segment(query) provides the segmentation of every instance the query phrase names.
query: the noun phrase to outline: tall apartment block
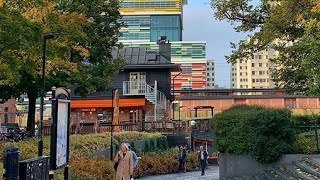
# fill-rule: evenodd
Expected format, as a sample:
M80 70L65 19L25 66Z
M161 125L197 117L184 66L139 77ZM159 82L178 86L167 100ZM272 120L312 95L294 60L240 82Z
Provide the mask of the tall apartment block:
M122 28L121 31L122 35L118 40L126 47L139 47L148 48L152 50L159 50L157 42L161 36L166 36L167 40L171 43L171 62L178 64L182 70L179 76L177 72L172 73L172 79L175 77L174 83L171 85L176 89L202 89L206 88L206 41L183 41L183 36L182 32L183 28L183 6L187 4L187 0L123 0L120 4L120 11L123 17L122 20L127 26Z
M272 80L271 70L274 66L269 60L277 56L277 52L271 48L268 49L253 54L251 58L243 59L239 59L236 63L231 65L231 88L241 89L252 88L258 88L256 89L265 88L273 88L276 86Z
M207 60L206 71L206 89L214 89L215 87L215 75L214 60Z

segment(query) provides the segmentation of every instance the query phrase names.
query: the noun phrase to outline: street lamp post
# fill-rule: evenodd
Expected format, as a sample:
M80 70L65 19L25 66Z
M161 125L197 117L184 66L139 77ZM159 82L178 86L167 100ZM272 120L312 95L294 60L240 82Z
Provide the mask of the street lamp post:
M175 76L174 75L173 82L173 86L172 91L173 89L173 96L172 94L173 98L173 102L175 102L175 78L176 78L182 73L180 68L180 72ZM176 103L173 103L173 119L175 119L175 105L174 104Z
M43 37L43 48L42 67L42 81L43 81L40 98L40 117L38 129L38 155L39 157L43 155L43 146L42 129L43 120L44 102L44 98L46 90L45 89L45 74L46 56L46 42L48 39L52 39L57 37L62 34L60 33L52 33L48 34L44 34Z
M113 140L112 142L113 138L113 130L114 124L113 126L114 112L114 93L116 89L112 89L112 110L111 125L111 137L110 137L111 139L110 146L111 144L110 149L110 159L112 162L113 158Z
M185 107L183 106L180 107L179 105L179 115L178 113L179 117L178 121L179 119L178 123L179 121L178 125L179 123L178 129L179 127L178 131L179 129L178 133L179 131L179 138L181 134L181 108Z

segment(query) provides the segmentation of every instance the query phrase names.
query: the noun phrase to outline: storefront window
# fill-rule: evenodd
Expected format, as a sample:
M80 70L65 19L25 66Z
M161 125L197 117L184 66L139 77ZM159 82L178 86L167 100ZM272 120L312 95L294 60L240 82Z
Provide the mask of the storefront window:
M111 123L112 119L112 112L111 110L107 110L97 109L97 118L100 124L101 123Z
M135 109L137 110L130 110L130 121L131 123L135 123L143 121L145 118L145 111L138 109L139 110Z

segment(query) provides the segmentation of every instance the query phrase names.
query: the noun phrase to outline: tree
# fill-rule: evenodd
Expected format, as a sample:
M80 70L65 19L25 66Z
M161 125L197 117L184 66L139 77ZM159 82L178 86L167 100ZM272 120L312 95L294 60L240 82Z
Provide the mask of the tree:
M104 1L100 0L88 1L72 1L72 3L60 3L60 1L50 0L45 1L31 0L18 2L14 1L2 1L2 6L0 10L0 70L0 84L1 96L4 98L17 97L21 94L27 94L29 101L28 124L28 131L34 133L35 111L35 105L37 97L39 97L42 84L41 76L42 48L42 35L46 33L57 32L61 32L65 34L53 40L48 41L47 49L46 84L47 91L51 90L51 86L62 86L73 87L75 91L83 96L91 92L108 90L107 83L111 75L115 74L121 69L124 62L122 58L113 59L111 55L111 51L113 47L118 46L117 41L121 24L117 21L121 17L118 10L119 5L117 0Z
M226 57L229 63L233 63L240 59L249 57L255 52L266 49L270 47L280 52L278 57L271 61L278 67L273 70L274 79L277 84L292 93L297 91L307 94L320 94L318 86L319 78L318 72L320 71L319 62L316 60L319 56L315 51L318 45L317 40L319 37L319 1L313 0L262 0L258 1L248 0L212 0L212 6L215 11L215 17L220 20L227 20L235 25L235 30L239 32L244 32L251 33L246 40L242 40L237 45L231 42L231 47L234 49L231 55Z

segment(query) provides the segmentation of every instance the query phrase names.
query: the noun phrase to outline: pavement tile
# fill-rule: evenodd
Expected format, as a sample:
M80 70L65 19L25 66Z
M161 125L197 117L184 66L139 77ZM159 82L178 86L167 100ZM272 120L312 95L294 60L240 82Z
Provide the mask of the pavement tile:
M219 178L219 167L217 166L208 166L208 167L205 172L206 172L206 174L205 176L201 176L201 171L197 171L184 173L179 173L166 175L154 176L142 178L138 179L141 180L218 180Z

